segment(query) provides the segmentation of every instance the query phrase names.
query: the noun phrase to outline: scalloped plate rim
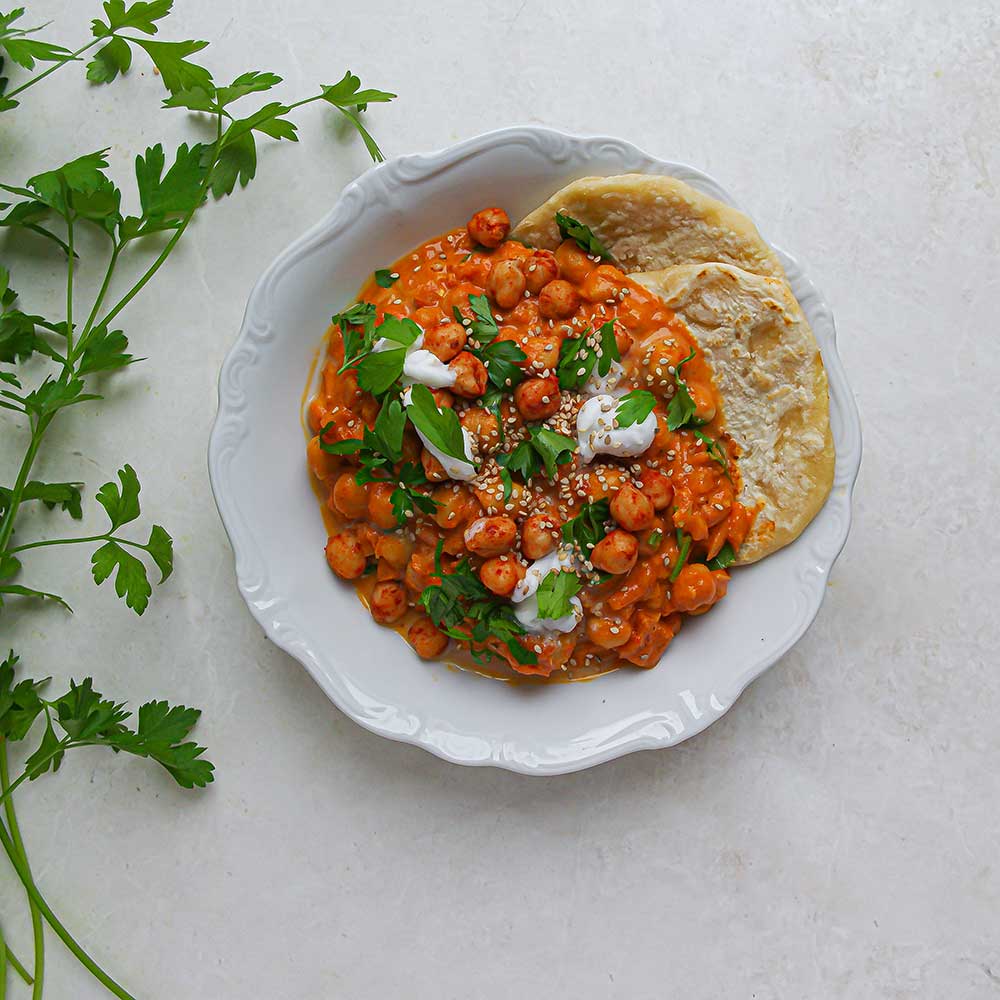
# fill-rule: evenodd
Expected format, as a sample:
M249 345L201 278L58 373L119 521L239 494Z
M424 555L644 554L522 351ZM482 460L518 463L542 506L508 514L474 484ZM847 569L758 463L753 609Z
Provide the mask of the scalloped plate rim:
M811 309L802 307L813 324L812 311L828 324L829 345L821 344L832 398L837 395L844 424L844 444L838 444L834 487L816 519L821 519L840 488L839 504L843 509L842 527L833 548L826 553L804 613L776 645L744 668L725 695L725 702L702 712L678 735L664 736L662 727L654 734L649 731L659 720L653 714L642 729L619 742L582 751L567 759L529 749L512 754L509 744L490 740L490 756L463 756L442 744L452 734L422 722L414 733L379 727L322 668L306 637L276 618L284 606L279 594L262 599L266 583L249 582L240 571L240 546L253 544L243 533L240 511L227 495L224 470L226 426L234 426L239 413L226 401L225 384L250 337L253 313L268 283L295 264L297 257L336 224L339 214L357 190L405 164L420 165L428 176L498 144L529 137L538 141L548 136L566 144L613 144L640 156L654 172L691 178L718 191L730 205L741 207L714 178L689 164L657 158L626 140L606 135L583 136L541 126L519 125L490 131L433 152L404 154L374 166L345 186L331 209L276 256L255 283L249 297L238 336L222 362L218 382L218 409L209 439L208 464L214 499L233 550L238 588L250 612L269 640L302 664L331 701L355 722L377 735L418 746L448 762L468 766L493 766L536 777L580 771L634 752L674 746L703 731L729 711L747 687L792 648L812 624L822 604L829 575L848 538L853 517L852 500L862 455L860 416L836 346L836 329L829 305L794 257L771 244L779 255L797 298L810 300Z

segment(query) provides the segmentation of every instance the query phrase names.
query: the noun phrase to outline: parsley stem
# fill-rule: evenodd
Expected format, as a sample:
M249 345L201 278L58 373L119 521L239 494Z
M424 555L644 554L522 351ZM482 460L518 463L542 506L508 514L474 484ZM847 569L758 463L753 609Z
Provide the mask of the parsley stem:
M116 536L109 532L101 535L87 536L41 540L13 547L7 550L7 554L12 554L36 548L50 546L89 543L101 541L111 541L145 550L147 545L127 539Z
M33 978L13 951L8 945L4 944L4 953L7 961L14 969L25 983L30 986L33 982Z
M9 837L18 859L30 879L30 869L20 832L13 801L9 794L10 788L6 739L3 739L0 755L0 786L3 790L4 808L10 830ZM44 931L39 908L28 891L28 902L33 933L34 963L32 993L32 1000L41 1000L44 981L44 956L45 950ZM6 831L0 823L4 838L8 836Z
M79 56L106 39L99 37L93 39L74 52L70 53L65 59L55 63L48 69L32 77L20 86L6 93L5 98L10 99L22 93L71 62L77 60Z
M73 300L74 278L74 219L70 213L67 217L67 244L68 248L67 259L66 321L67 359L73 356Z
M137 1000L106 973L77 942L54 914L35 884L26 863L22 861L11 838L4 826L0 823L0 841L31 901L38 909L48 924L82 965L115 996L122 1000Z
M6 1000L7 966L6 945L2 933L2 929L0 929L0 1000Z
M81 354L85 347L95 323L96 316L103 302L112 280L117 264L119 256L125 244L113 238L113 249L102 284L95 299L90 313L82 330L77 346L77 352ZM68 349L66 363L68 367L73 352Z
M0 522L0 552L4 552L13 530L14 521L20 505L25 487L44 434L54 414L50 413L41 417L32 429L32 436L22 462L8 501L7 508Z

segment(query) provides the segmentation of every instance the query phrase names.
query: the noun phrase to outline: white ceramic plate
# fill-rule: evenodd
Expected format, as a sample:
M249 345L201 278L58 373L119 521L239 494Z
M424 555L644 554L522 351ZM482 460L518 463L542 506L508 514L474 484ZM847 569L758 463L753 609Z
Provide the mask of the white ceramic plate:
M515 221L575 177L636 172L668 173L725 202L734 202L715 181L690 167L655 159L627 142L607 137L577 137L534 126L491 132L434 154L403 156L372 169L346 188L332 211L276 258L253 289L238 340L221 367L218 414L208 452L214 494L235 553L238 585L253 615L273 642L302 662L329 697L348 715L377 734L412 743L455 763L498 766L530 774L556 774L584 768L636 750L671 746L701 731L728 710L745 687L798 641L819 610L828 574L849 533L852 491L861 457L860 419L837 352L833 317L825 301L792 258L779 251L794 292L814 329L828 371L837 462L833 492L821 512L795 543L754 566L735 570L727 598L706 617L687 621L660 665L654 670L624 669L587 683L517 686L419 660L396 632L375 625L350 588L333 578L324 560L325 529L307 476L299 405L308 368L332 313L351 301L367 275L431 236L463 223L486 204L501 204Z

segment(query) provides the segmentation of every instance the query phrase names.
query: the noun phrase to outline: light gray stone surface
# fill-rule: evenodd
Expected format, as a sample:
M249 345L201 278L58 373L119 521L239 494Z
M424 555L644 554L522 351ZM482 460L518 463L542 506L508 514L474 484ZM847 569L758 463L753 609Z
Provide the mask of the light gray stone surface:
M105 690L136 702L157 695L199 706L219 781L206 794L185 794L139 763L87 751L20 795L21 817L41 886L80 939L140 998L597 998L990 998L1000 996L1000 746L994 512L1000 488L996 455L1000 222L1000 18L996 4L974 2L623 4L234 2L180 1L162 36L212 40L205 57L220 79L251 67L279 71L297 96L354 68L365 82L399 92L398 103L374 109L369 121L388 154L430 149L505 124L527 121L624 136L658 155L704 167L745 203L769 238L799 256L832 304L867 435L853 532L814 627L715 727L674 751L639 754L587 772L547 781L447 765L420 751L373 737L339 714L297 664L269 645L244 609L208 484L204 451L215 408L215 379L254 279L276 252L326 210L367 157L318 107L304 114L299 148L266 148L249 191L205 211L164 275L123 317L144 364L114 382L106 402L62 422L37 472L99 485L125 459L141 473L145 510L175 534L178 569L141 621L89 581L85 554L65 549L32 561L33 578L59 583L78 614L9 612L0 629L36 675L94 675ZM161 85L138 60L130 79L98 92L72 67L32 92L0 132L0 178L13 181L106 144L119 178L146 143L198 134L181 112L157 111ZM50 936L48 998L105 996ZM83 39L95 4L53 0L30 5L62 40ZM33 309L59 296L57 261L11 258ZM3 928L22 954L31 951L21 894L4 868L0 897ZM0 457L6 468L18 442L4 421Z

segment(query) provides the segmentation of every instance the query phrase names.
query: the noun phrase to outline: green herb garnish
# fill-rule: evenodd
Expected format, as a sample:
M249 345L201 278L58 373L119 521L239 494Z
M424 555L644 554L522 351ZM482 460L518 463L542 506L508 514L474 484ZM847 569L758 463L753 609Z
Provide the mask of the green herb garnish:
M657 548L662 540L663 534L661 530L657 529L650 533L647 540L647 545L652 548Z
M338 375L357 365L358 361L370 351L375 338L374 330L376 317L376 306L366 302L353 303L345 312L332 315L331 323L339 327L344 346L344 362L338 370Z
M571 614L573 607L571 599L578 594L582 586L581 582L577 575L570 570L553 570L546 575L536 590L539 617L545 619L559 619Z
M491 341L499 334L499 328L487 298L484 294L470 295L468 299L470 308L473 315L471 319L465 317L457 306L453 306L453 314L457 322L465 327L475 340L481 345Z
M508 340L495 340L482 347L470 347L470 351L484 363L490 383L498 390L509 392L523 380L525 374L519 363L527 360L527 355L515 342Z
M731 544L727 541L723 545L717 555L706 563L710 570L714 570L725 569L732 565L736 558L736 553Z
M422 333L419 326L411 320L386 315L380 325L374 328L373 335L374 339L368 353L356 360L358 383L360 388L378 397L397 385L403 373L407 349ZM376 350L374 346L381 339L400 344L398 348Z
M516 638L525 634L525 630L515 617L511 604L496 597L486 588L472 568L468 558L461 560L450 573L445 573L441 563L443 541L439 541L435 551L435 573L440 579L440 584L427 587L421 595L421 602L434 624L451 637L474 644L481 645L491 637L497 638L506 644L513 657L521 664L536 664L537 656ZM471 622L470 632L463 632L458 628L467 620Z
M606 524L610 516L610 502L605 498L583 505L577 514L562 526L562 537L566 543L573 544L585 559L589 559L593 549L607 534Z
M656 405L656 398L652 393L646 390L633 390L620 399L615 416L618 427L626 427L645 421Z
M681 571L681 570L686 563L692 543L691 537L677 528L677 539L679 552L677 560L672 570L669 578L670 582L675 582Z
M723 470L726 477L729 478L729 469L727 453L723 444L705 433L697 429L693 429L693 434L706 445L707 454L716 462L720 465Z
M698 426L705 422L695 419L696 407L685 382L681 377L681 370L685 364L694 358L697 349L692 348L691 353L677 364L674 375L675 391L668 407L667 417L669 430L674 431L689 426Z
M539 426L532 426L529 431L529 438L521 442L509 453L498 455L495 460L503 468L520 474L525 481L538 476L544 467L547 476L550 481L555 479L558 471L558 466L570 460L577 447L576 440Z
M612 255L597 238L589 227L581 223L577 220L561 212L556 211L555 220L562 238L575 240L579 247L589 255L607 261L613 261Z
M377 285L383 288L389 288L398 280L399 274L391 271L390 269L376 269L374 273L374 278Z
M442 453L458 460L472 464L465 450L465 440L459 418L452 408L446 407L439 409L430 390L425 386L417 384L412 387L410 401L407 405L406 414L417 430Z

